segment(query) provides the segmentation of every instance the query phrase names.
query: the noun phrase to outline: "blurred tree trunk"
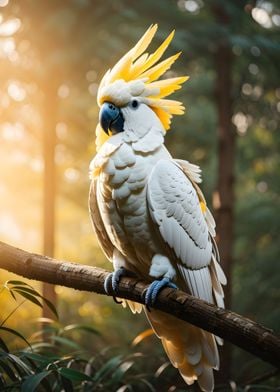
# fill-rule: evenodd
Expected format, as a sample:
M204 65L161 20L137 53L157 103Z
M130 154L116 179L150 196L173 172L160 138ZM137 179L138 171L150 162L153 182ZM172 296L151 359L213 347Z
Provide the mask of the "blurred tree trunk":
M43 142L44 168L44 193L43 216L43 250L44 254L50 257L54 257L55 241L55 208L56 186L55 154L56 136L55 131L57 112L57 84L54 79L43 84L43 90L45 95L44 100L43 116L44 132ZM56 305L56 299L55 286L43 282L43 295L55 305ZM42 316L50 318L53 316L50 310L47 306L43 306Z
M222 38L218 44L217 50L215 54L216 74L216 97L218 117L218 172L217 187L214 196L213 202L216 214L217 228L217 239L221 258L221 262L228 281L227 285L224 289L225 293L225 304L227 309L231 308L232 270L233 259L232 255L233 251L234 202L234 176L235 154L235 133L232 126L232 101L231 97L232 91L232 54L230 45L226 38ZM226 382L230 379L231 357L231 346L226 342L221 351L221 370L218 376L218 382ZM222 6L217 6L213 10L215 16L219 24L226 26L230 21L228 16Z

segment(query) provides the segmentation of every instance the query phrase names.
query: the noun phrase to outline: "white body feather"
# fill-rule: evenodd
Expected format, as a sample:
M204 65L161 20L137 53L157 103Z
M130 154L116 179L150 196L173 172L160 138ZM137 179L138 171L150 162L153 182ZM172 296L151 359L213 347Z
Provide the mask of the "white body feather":
M225 284L225 278L217 259L218 255L212 236L215 232L215 223L209 210L202 211L200 204L205 199L197 185L200 180L200 168L185 161L173 160L163 144L164 129L154 112L144 105L135 113L130 113L128 108L122 109L126 120L124 132L112 136L101 148L91 164L91 170L98 174L92 180L90 199L91 216L100 244L108 258L113 262L115 269L124 267L151 281L156 278L168 277L176 283L179 288L207 301L223 306L223 292L221 284ZM159 337L173 365L178 368L186 382L191 385L197 379L203 391L213 391L213 368L219 368L219 358L215 340L213 335L163 313L155 310L146 313L155 332ZM133 312L140 312L143 306L129 302Z

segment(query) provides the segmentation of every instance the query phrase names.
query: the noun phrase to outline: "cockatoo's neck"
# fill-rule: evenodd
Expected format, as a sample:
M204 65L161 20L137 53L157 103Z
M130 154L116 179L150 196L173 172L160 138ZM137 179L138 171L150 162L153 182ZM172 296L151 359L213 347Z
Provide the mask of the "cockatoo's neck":
M164 136L165 132L162 127L157 127L153 126L150 128L138 128L126 129L123 133L122 140L126 143L130 144L132 148L135 152L141 152L146 154L150 152L151 153L162 146L164 142Z
M152 153L163 146L165 130L161 127L140 128L136 128L134 123L133 128L127 128L122 132L112 136L102 145L97 154L92 161L90 165L90 177L93 178L100 174L100 169L107 163L109 158L124 144L127 144L132 153L148 155L146 154Z

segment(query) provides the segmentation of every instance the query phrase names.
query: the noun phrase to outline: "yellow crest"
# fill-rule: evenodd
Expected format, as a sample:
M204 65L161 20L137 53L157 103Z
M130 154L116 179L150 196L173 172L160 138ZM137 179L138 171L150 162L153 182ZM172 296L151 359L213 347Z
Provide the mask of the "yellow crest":
M134 47L118 61L114 67L105 74L100 84L97 97L99 106L105 101L110 101L113 97L113 102L124 105L130 101L131 97L139 97L154 110L167 131L170 127L171 119L173 115L180 115L184 113L184 107L182 103L178 101L165 99L168 95L181 88L181 84L188 80L188 76L177 77L158 80L172 65L182 53L180 52L162 61L159 61L168 47L174 36L175 30L170 34L153 54L144 53L151 42L158 28L157 23L149 28ZM101 140L97 140L97 144L102 144ZM102 136L97 131L97 138Z

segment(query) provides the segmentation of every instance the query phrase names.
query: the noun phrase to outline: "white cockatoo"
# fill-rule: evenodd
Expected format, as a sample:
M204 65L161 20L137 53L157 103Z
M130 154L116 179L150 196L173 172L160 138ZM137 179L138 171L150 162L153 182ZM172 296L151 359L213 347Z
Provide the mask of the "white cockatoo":
M224 307L222 285L227 282L220 265L215 239L215 223L198 185L201 181L199 167L183 160L173 159L164 145L164 137L170 126L172 116L184 114L184 107L180 102L164 98L180 88L189 77L175 77L158 80L171 66L181 53L176 54L164 60L159 61L173 38L174 30L153 54L145 53L156 32L158 25L152 25L133 48L118 61L116 65L104 75L98 91L98 104L100 108L100 116L96 131L97 153L90 165L91 184L89 204L92 221L99 243L108 259L113 263L115 271L105 283L105 289L110 292L109 287L117 294L118 281L122 275L133 273L151 282L145 297L146 306L152 305L162 287L176 287L208 302ZM157 310L149 310L143 305L126 301L134 313L140 313L143 308L155 333L160 339L171 362L179 371L188 386L197 380L202 391L212 391L214 387L213 369L219 369L219 356L216 343L221 343L220 339L205 331Z

